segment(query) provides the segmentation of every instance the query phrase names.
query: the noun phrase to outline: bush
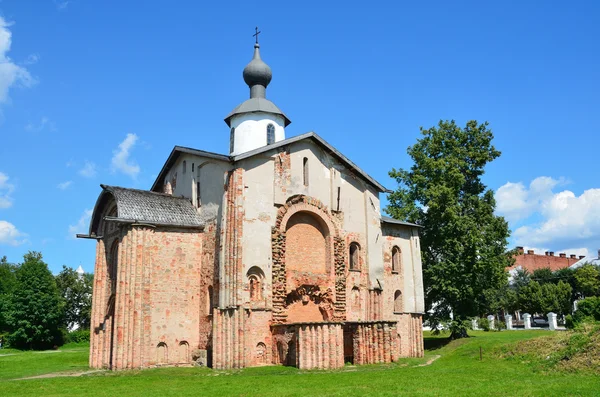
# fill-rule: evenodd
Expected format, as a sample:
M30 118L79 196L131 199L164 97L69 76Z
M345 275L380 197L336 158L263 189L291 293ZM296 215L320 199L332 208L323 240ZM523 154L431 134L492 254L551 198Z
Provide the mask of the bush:
M478 328L484 331L490 331L490 326L489 322L487 318L479 318L478 321Z
M506 323L503 321L497 320L495 323L496 330L505 330L506 328Z
M2 342L2 346L0 347L4 348L2 349L10 347L10 344L8 343L9 339L9 333L7 332L0 332L0 339Z
M68 339L65 341L68 343L78 343L89 342L90 340L90 330L84 329L80 330L76 330L69 333L68 334Z
M600 297L589 297L579 301L578 300L577 309L572 316L570 315L566 316L566 319L565 323L568 328L573 328L582 323L589 322L600 321Z

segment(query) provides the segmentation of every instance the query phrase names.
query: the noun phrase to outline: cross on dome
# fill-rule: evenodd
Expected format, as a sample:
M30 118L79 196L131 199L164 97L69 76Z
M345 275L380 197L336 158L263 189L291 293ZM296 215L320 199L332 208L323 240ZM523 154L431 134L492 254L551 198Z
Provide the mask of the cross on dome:
M261 32L258 29L258 27L255 27L255 34L252 36L256 38L256 40L255 44L258 44L258 36Z

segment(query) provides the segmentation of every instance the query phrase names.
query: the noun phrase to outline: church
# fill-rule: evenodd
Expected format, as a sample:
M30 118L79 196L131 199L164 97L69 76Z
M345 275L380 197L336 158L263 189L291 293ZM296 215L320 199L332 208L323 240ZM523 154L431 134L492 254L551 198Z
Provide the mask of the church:
M175 145L150 190L142 190L103 185L91 218L89 233L77 237L97 240L91 326L90 367L118 370L196 364L222 369L269 365L287 365L305 369L336 369L348 364L390 363L401 357L423 356L422 315L425 307L418 226L381 215L379 194L390 192L313 131L286 139L285 129L292 121L265 95L273 73L262 59L257 39L252 59L242 72L251 95L224 118L230 133L229 154L221 154Z

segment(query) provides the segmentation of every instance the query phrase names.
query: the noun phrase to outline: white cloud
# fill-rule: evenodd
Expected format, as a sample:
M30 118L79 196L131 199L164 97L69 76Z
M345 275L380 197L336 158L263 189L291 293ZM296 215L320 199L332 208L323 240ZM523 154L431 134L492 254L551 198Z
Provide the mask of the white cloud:
M37 54L30 54L27 58L23 63L25 65L31 65L35 64L40 60L40 56Z
M86 160L85 163L84 167L78 171L79 174L87 178L92 178L96 176L97 172L96 168L96 164L92 162Z
M536 178L530 184L527 189L522 182L514 183L509 182L499 188L496 193L497 208L497 212L505 217L510 222L515 222L522 219L526 219L539 209L542 204L553 195L552 189L557 186L565 183L564 179L556 180L546 176Z
M6 244L16 246L20 245L28 241L25 239L26 235L18 230L12 223L0 219L0 244Z
M31 87L36 83L35 79L31 76L27 69L16 64L9 58L7 54L10 50L12 42L12 33L8 28L13 24L8 22L4 18L0 16L0 104L7 103L9 100L9 89L14 86Z
M67 8L71 1L72 0L54 0L54 2L58 10L63 10Z
M14 190L14 185L8 182L9 178L6 174L0 172L0 209L3 209L11 207L13 203L13 200L11 196Z
M61 190L65 190L72 185L73 182L69 180L58 184L57 187L57 188Z
M528 189L521 183L507 183L498 190L496 196L498 213L505 216L513 227L518 226L512 234L517 245L533 247L549 247L550 251L582 255L593 252L600 247L600 188L593 188L585 191L579 196L568 190L555 192L554 189L564 183L564 180L557 180L547 177L539 177L532 181Z
M138 139L138 135L129 133L123 141L118 146L118 148L113 151L113 156L111 162L111 168L113 172L118 171L130 176L135 179L140 171L139 165L134 161L129 159L130 152L135 145Z
M39 123L36 123L30 122L25 126L25 130L29 132L40 132L47 128L52 132L56 131L56 128L55 123L48 118L46 117L42 117Z
M89 209L86 209L75 225L69 225L68 230L68 238L75 238L75 235L79 233L83 234L88 232L89 227L89 223L93 210Z

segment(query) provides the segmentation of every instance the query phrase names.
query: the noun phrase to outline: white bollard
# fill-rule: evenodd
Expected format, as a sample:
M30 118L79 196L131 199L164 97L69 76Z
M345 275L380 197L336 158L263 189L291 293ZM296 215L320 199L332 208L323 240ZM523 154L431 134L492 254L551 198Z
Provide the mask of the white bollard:
M549 327L550 330L555 331L557 328L557 314L552 312L551 312L546 316L548 317Z
M478 320L477 319L473 319L471 320L472 324L472 329L476 331L477 330L479 330L478 324Z
M507 330L513 330L512 319L513 316L511 315L505 315L506 326Z
M523 315L524 327L527 331L527 329L531 329L531 315L527 313L524 313Z
M492 315L488 315L487 317L489 325L490 330L494 330L495 329L494 322L494 316Z

